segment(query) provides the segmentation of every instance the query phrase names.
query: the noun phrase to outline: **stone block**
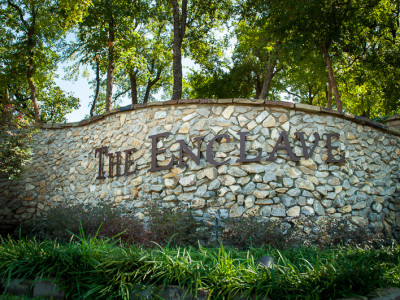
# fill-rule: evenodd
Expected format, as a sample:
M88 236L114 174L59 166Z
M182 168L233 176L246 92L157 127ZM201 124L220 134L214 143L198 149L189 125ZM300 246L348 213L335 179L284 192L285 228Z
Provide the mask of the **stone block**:
M229 104L233 103L233 99L218 99L217 102L219 104Z
M46 297L54 299L64 299L65 295L63 290L62 290L55 284L52 281L46 280L35 281L33 292L33 297Z
M302 110L302 111L318 113L322 110L321 109L319 106L310 105L301 103L296 103L295 105L295 109L298 110Z
M2 284L5 288L5 292L8 294L18 295L23 296L27 296L31 294L31 290L33 282L32 280L11 279L9 280L11 281L2 280Z

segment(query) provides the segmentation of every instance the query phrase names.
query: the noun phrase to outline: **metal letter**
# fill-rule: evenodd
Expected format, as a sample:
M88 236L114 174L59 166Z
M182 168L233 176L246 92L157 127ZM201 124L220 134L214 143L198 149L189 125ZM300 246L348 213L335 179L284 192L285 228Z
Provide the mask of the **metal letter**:
M104 164L103 155L107 155L108 153L108 147L102 147L100 148L96 148L95 151L95 157L97 157L97 153L99 153L99 174L97 178L95 179L105 179L104 173L105 175L104 168Z
M196 136L195 141L197 141L197 156L194 154L184 141L185 140L180 140L176 141L180 144L180 152L179 161L177 165L179 167L185 167L186 164L183 161L183 152L184 152L190 156L195 162L198 165L200 165L201 144L201 143L204 138L205 137L197 137Z
M217 162L215 161L213 156L212 149L213 145L217 139L220 139L225 138L228 143L230 139L229 135L225 134L221 134L216 136L212 139L210 141L208 145L207 144L206 155L206 159L211 165L218 166L228 163L230 160L230 158L222 162Z
M237 133L240 137L240 158L235 162L248 162L259 161L261 160L262 150L261 151L256 157L252 158L247 158L246 155L245 149L246 135L247 135L251 132L239 132Z
M131 154L137 151L137 149L135 148L130 148L132 149L125 150L125 167L124 174L125 176L133 174L137 171L137 166L135 161L130 159ZM134 162L135 164L135 166L133 171L129 171L129 169Z
M324 136L326 135L327 137L327 143L328 157L326 161L328 163L341 163L345 162L345 156L344 158L345 153L342 153L339 160L334 159L333 157L332 150L338 149L340 147L338 146L332 146L332 142L331 138L335 136L338 140L340 137L341 136L337 133L325 133Z
M113 172L113 167L116 166L116 175L117 177L121 176L120 168L121 162L121 157L122 159L121 152L119 151L115 153L116 157L116 161L114 161L114 155L113 153L109 153L108 155L109 159L109 177L112 178L114 177Z
M299 161L300 159L294 155L290 145L286 131L282 131L270 155L267 159L267 161L273 161L277 159L274 156L274 155L277 151L281 149L286 150L289 156L292 161ZM280 145L281 142L284 142L285 145Z
M165 152L167 150L165 149L157 149L157 143L159 138L163 137L167 138L171 133L172 132L165 132L163 133L150 136L148 137L152 139L152 150L151 167L148 171L152 172L171 169L173 165L174 161L174 156L171 157L171 160L169 164L165 166L162 166L158 167L157 164L157 155Z
M306 133L302 132L295 132L295 135L300 139L302 146L305 159L310 159L315 150L319 142L320 138L319 134L315 132L313 133L315 140L313 145L309 151L307 151L307 147L305 141L304 134Z

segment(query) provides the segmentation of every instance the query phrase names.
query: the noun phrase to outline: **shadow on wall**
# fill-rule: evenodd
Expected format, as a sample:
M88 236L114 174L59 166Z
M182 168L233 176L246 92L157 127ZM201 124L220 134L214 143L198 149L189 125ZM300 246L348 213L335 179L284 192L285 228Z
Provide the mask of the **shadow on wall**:
M24 193L18 193L18 186L16 183L19 181L10 182L4 178L0 178L0 235L5 237L9 234L12 234L19 225L22 218L26 218L36 212L37 201L32 201L33 197L33 191L27 191Z

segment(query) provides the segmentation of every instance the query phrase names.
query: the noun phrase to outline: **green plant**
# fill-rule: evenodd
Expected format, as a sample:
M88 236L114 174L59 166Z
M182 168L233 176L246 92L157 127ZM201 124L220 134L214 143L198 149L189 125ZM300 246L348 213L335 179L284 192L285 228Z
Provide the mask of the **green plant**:
M143 228L143 223L138 220L131 213L126 213L120 208L116 208L110 203L102 203L97 205L79 204L64 207L60 206L53 207L43 217L39 218L33 217L27 220L23 220L19 229L15 234L30 237L36 236L40 241L49 238L64 242L68 241L80 232L80 225L82 229L88 236L94 236L100 226L99 237L110 238L118 235L119 239L126 242L133 242L145 244L149 244L150 240L149 233Z
M151 234L151 237L153 241L161 245L169 244L182 246L187 245L197 245L200 239L202 241L209 239L210 235L209 230L211 229L201 221L195 219L191 210L177 207L171 208L167 208L157 205L150 205L147 209L146 214L147 212L149 218L148 223L148 228Z
M0 176L6 176L10 181L21 177L23 171L26 165L31 160L31 152L30 145L34 131L32 127L30 127L28 121L24 119L23 114L16 111L13 105L4 103L0 101Z
M252 295L267 296L274 299L333 299L357 295L365 295L381 287L390 286L400 286L400 246L378 248L345 246L322 250L314 247L303 247L280 250L274 247L252 247L245 251L241 251L221 246L217 248L189 247L184 248L167 246L147 249L131 244L118 243L111 239L99 239L95 236L88 236L82 231L66 244L49 240L39 241L35 239L3 239L0 243L0 278L21 278L34 279L38 276L52 278L54 282L62 286L68 298L87 298L128 299L132 294L151 286L158 292L168 285L178 285L187 289L188 293L194 294L200 290L207 290L211 299L223 299L239 296L246 298ZM264 269L257 264L256 259L264 255L270 255L276 258L278 264L272 269Z
M224 228L221 236L221 240L225 245L242 249L246 249L250 247L259 247L265 245L269 245L277 247L280 246L284 246L286 241L281 226L281 222L277 221L261 221L255 217L248 218L232 218L223 220Z

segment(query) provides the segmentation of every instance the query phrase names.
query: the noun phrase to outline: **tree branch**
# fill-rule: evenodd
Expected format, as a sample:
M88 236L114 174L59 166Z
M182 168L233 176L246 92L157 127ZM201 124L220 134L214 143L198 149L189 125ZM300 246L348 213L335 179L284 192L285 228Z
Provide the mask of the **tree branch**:
M8 5L9 5L14 8L18 11L18 14L21 20L24 25L26 30L28 31L28 27L29 27L27 23L24 19L22 9L18 6L15 4L10 1L12 0L8 0Z

